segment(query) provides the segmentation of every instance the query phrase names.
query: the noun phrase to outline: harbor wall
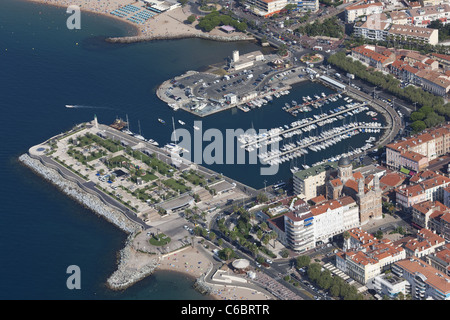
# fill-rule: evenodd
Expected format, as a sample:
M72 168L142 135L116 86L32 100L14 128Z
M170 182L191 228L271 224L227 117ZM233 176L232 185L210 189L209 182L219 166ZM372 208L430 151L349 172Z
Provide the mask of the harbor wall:
M109 288L113 290L123 290L131 286L137 282L152 274L158 265L158 257L150 258L148 263L138 267L133 263L136 253L132 243L136 234L130 234L127 239L125 247L119 252L119 262L117 270L107 279L106 283Z
M100 198L90 190L71 177L63 173L63 171L35 155L24 154L19 157L20 162L42 177L50 182L67 195L80 203L116 226L123 231L129 234L124 247L118 254L118 268L106 281L107 286L113 290L122 290L141 280L152 273L157 266L157 259L150 259L149 263L139 268L135 268L129 267L133 254L133 250L132 241L138 232L142 230L141 226L137 223L127 218L119 209L115 208Z
M255 37L245 36L221 36L199 33L194 34L183 34L161 35L138 36L122 37L115 37L107 38L106 41L112 43L132 43L149 41L158 40L172 40L179 39L198 38L208 40L219 41L224 42L247 41L255 41Z
M66 194L108 221L112 223L120 229L127 233L133 233L142 229L139 225L133 221L129 220L121 211L106 202L95 194L90 190L71 177L66 175L58 168L46 162L41 158L35 155L24 154L19 157L19 161L39 175L53 184Z

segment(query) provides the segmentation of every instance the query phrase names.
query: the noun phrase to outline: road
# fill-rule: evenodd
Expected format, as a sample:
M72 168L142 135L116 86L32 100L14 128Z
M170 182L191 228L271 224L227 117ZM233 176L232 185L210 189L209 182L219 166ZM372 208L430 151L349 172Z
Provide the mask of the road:
M111 197L97 188L95 183L91 181L86 181L80 177L57 162L50 158L45 156L41 156L44 162L51 164L53 166L59 167L63 174L70 177L74 180L78 181L80 185L81 185L87 188L108 204L122 211L126 216L130 220L135 222L140 225L145 231L148 227L141 219L136 216L136 214L124 205Z
M246 259L250 261L252 266L260 270L265 274L300 297L305 300L311 300L313 296L319 296L324 299L326 298L319 293L317 289L312 288L304 284L304 279L302 279L301 275L292 268L295 262L293 259L280 259L271 263L268 267L258 266L253 255L242 251L242 247L229 242L225 236L219 231L217 224L217 217L222 215L219 212L211 221L210 229L224 240L222 247L227 247L232 249L238 256L240 258ZM297 287L290 284L283 279L285 275L291 275L296 274L299 286ZM233 214L225 217L230 220L235 219ZM319 254L320 252L314 250L313 254ZM328 248L318 249L321 250L333 250ZM259 255L265 256L261 251Z

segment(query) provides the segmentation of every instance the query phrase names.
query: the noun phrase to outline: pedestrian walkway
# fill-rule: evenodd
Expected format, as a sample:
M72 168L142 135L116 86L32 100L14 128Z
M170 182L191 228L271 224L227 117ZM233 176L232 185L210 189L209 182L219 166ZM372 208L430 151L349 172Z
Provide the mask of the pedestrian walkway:
M256 272L256 277L252 281L259 285L275 296L281 300L304 300L292 291L264 273L260 272Z

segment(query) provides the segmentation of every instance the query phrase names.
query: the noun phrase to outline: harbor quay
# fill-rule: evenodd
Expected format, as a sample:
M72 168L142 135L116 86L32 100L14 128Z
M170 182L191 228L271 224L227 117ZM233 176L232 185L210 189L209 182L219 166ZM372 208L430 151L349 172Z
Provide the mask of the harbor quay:
M259 51L253 52L240 56L238 51L233 51L233 58L227 58L227 63L223 65L212 66L204 72L190 70L181 75L165 81L159 86L156 93L158 97L174 110L181 109L201 117L237 107L246 113L256 107L261 107L262 103L273 99L273 95L278 96L289 93L292 85L308 79L304 68L298 67L293 67L290 61L281 59L277 54L264 55Z
M138 138L137 134L130 135L121 131L115 122L112 126L98 124L96 117L93 121L76 125L72 130L60 134L32 147L19 158L21 162L46 180L58 187L61 191L130 235L120 253L118 268L107 280L107 285L114 290L120 290L130 286L153 272L159 265L164 256L190 248L194 240L192 229L186 228L186 224L191 225L185 218L186 212L205 213L205 221L211 220L219 208L235 200L241 201L256 196L259 191L201 166L187 162L183 159L178 163L174 162L170 151L159 147L155 141L150 142ZM157 234L160 240L169 239L168 243L163 245L153 245L148 241Z
M139 224L144 229L151 223L168 214L177 213L194 206L207 210L233 198L240 199L255 196L258 191L237 181L179 157L174 158L173 151L155 145L155 141L151 142L136 138L140 135L130 135L107 125L99 124L96 120L76 126L72 131L54 137L29 149L29 155L45 165L56 169L65 177L74 181L83 188L100 197L107 204L123 212L125 216Z

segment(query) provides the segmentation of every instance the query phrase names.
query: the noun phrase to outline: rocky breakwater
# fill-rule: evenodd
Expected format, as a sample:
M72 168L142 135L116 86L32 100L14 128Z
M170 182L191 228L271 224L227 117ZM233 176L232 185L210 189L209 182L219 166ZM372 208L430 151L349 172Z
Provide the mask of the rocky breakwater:
M157 265L157 256L136 251L133 247L132 240L143 229L140 225L130 220L120 211L109 206L103 202L96 196L84 190L76 183L65 178L56 170L45 165L39 160L29 156L28 154L24 154L19 157L19 161L24 165L28 167L36 173L56 186L64 193L80 203L108 221L112 223L125 232L129 234L125 246L119 253L118 269L107 279L107 286L114 290L121 290L130 286L153 272Z
M136 223L126 218L122 212L107 205L96 196L85 191L79 187L77 183L68 180L63 177L54 169L46 166L40 161L31 157L27 154L24 154L19 157L19 161L56 186L63 192L83 205L115 225L122 230L128 233L133 233L142 228Z
M250 41L256 39L253 37L244 35L226 36L213 35L205 33L187 33L183 34L177 34L151 35L139 36L121 37L117 37L107 38L106 41L112 43L131 43L158 40L186 39L187 38L199 38L208 40L228 42L241 41Z
M158 264L158 257L155 255L151 255L135 250L132 243L136 234L130 234L128 238L125 246L120 252L118 269L107 279L107 286L113 290L122 290L127 288L151 274L156 268Z

